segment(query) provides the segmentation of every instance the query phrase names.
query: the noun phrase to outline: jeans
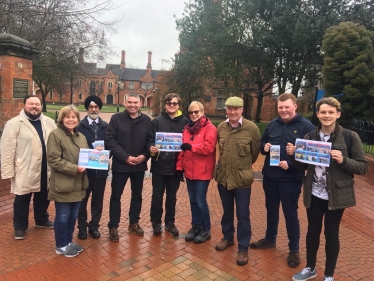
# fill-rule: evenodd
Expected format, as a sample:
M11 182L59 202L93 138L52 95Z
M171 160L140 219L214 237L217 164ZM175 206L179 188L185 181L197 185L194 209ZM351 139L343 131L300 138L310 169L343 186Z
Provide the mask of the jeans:
M218 183L218 188L224 212L221 220L222 232L224 236L223 239L231 241L234 239L235 228L234 225L234 204L236 204L237 230L238 248L240 252L247 252L250 239L252 234L250 220L250 212L249 208L251 192L251 188L237 188L232 190L228 190L222 185Z
M49 220L49 215L47 211L50 202L47 198L48 195L47 186L43 184L41 188L40 192L30 193L23 195L15 195L14 203L13 205L14 213L13 220L14 230L19 230L26 231L28 227L29 208L32 194L33 194L33 202L34 218L36 225L45 225Z
M328 201L319 198L312 195L311 206L307 211L308 225L308 229L306 238L307 260L307 267L314 269L316 264L316 260L318 248L319 248L323 217L324 217L324 233L326 241L325 246L326 259L325 268L325 276L333 276L340 248L339 233L339 229L341 220L345 209L331 210L328 209Z
M207 203L206 196L210 180L191 180L186 178L188 192L190 201L190 205L192 216L192 224L199 226L199 225L203 226L206 230L210 230L211 226L209 208Z
M78 215L78 229L85 230L89 227L89 230L96 230L100 227L99 223L102 215L104 193L106 182L106 178L89 178L89 185L86 191L86 196L82 201L80 207ZM91 193L91 221L87 224L87 204Z
M301 191L301 182L284 181L272 181L265 177L263 179L263 187L265 194L265 201L267 213L267 227L265 239L271 242L275 242L278 230L279 218L279 213L280 201L282 204L282 208L285 219L287 232L289 241L288 245L290 251L299 251L300 227L298 216L298 202Z
M130 178L131 184L131 198L129 212L129 216L130 224L138 223L139 222L142 204L142 193L144 176L145 172L137 172L125 173L112 171L112 191L110 199L110 205L109 210L110 220L108 224L109 229L114 228L118 228L120 222L121 212L121 197L128 179Z
M180 182L180 178L176 175L161 175L152 173L152 187L153 185L151 208L150 212L151 222L161 223L163 211L163 197L166 189L165 212L165 217L164 219L165 223L175 223L175 209L177 200L176 195L179 188Z
M56 246L58 248L64 247L71 243L76 222L81 201L75 202L55 202L56 216L55 215L54 227Z

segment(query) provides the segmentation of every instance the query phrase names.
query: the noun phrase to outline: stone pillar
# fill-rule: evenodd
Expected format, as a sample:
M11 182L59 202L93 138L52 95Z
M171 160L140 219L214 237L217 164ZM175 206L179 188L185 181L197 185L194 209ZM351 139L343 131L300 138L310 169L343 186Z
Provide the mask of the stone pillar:
M23 107L23 99L32 93L31 89L32 83L32 63L33 57L38 51L27 41L14 35L1 33L0 36L0 128L3 128L6 121L19 114L20 111Z
M23 102L24 98L32 93L31 87L32 85L32 64L33 56L38 53L35 48L27 41L14 35L0 33L0 136L5 123L10 119L18 115L23 106ZM10 179L3 180L0 176L0 215L11 212L12 210L13 199L14 195L10 193Z

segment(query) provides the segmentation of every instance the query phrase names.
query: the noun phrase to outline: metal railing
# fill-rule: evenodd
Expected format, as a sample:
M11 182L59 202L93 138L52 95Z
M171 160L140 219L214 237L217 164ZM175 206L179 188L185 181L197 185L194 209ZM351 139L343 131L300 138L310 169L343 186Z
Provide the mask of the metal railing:
M355 119L353 119L352 123L351 130L355 131L360 137L363 144L363 147L365 152L370 154L374 154L374 122L370 121L366 121Z

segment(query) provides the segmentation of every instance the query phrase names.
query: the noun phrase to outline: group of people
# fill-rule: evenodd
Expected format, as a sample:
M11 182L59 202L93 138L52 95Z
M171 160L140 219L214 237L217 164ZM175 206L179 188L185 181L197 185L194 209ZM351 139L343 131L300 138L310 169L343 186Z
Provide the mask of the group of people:
M124 99L125 110L112 116L109 125L99 117L103 102L96 96L89 96L84 102L88 115L80 122L79 111L71 104L60 109L56 128L54 121L42 114L40 100L35 96L26 96L21 114L7 122L0 143L2 179L11 178L11 192L15 194L13 220L16 240L24 239L28 224L28 210L32 193L34 206L34 218L37 227L54 228L57 254L73 258L84 249L73 241L73 232L78 219L78 239L86 239L89 234L93 239L101 236L99 229L103 208L103 198L108 171L88 169L78 166L79 149L90 148L95 141L104 139L105 149L110 150L112 157L112 176L108 226L110 241L119 241L118 229L121 216L121 198L128 179L132 182L128 231L141 236L145 234L139 223L142 204L142 191L147 162L151 157L152 191L150 218L154 235L160 235L163 228L174 236L180 235L175 223L177 193L181 181L186 180L191 210L191 229L185 234L185 240L199 244L211 239L211 225L209 208L206 197L210 181L213 177L217 183L223 209L221 223L223 238L214 248L220 252L233 245L235 232L234 212L237 220L236 235L238 246L237 265L248 264L248 248L255 249L275 248L278 229L280 203L284 214L289 242L289 255L287 260L289 267L297 267L300 263L299 250L300 228L298 216L298 202L304 178L304 199L308 220L306 267L291 278L295 281L302 281L316 277L316 258L324 218L326 245L326 256L325 281L332 281L339 250L339 226L345 208L355 205L353 174L367 173L368 165L358 134L349 131L350 140L346 140L347 131L336 123L341 113L340 103L334 98L322 98L316 105L320 124L316 129L311 123L296 112L297 106L295 95L289 94L279 95L277 106L279 116L268 124L262 137L257 126L243 117L243 100L238 97L229 97L225 102L227 119L215 127L205 115L203 104L195 100L188 107L188 119L180 111L181 100L178 94L167 94L164 100L164 110L154 120L140 111L140 96L130 93ZM263 168L263 185L267 215L267 226L264 238L251 243L250 202L251 188L254 178L252 167L260 152L266 156ZM330 167L310 165L296 161L294 157L296 138L332 142ZM156 144L156 136L158 132L183 134L179 152L160 149ZM270 150L272 145L280 146L280 160L278 166L270 165ZM49 220L48 212L49 200L54 200L56 213L54 223ZM88 223L87 204L91 196L91 219ZM216 145L218 149L218 162L216 158ZM318 177L324 177L326 181L320 181Z

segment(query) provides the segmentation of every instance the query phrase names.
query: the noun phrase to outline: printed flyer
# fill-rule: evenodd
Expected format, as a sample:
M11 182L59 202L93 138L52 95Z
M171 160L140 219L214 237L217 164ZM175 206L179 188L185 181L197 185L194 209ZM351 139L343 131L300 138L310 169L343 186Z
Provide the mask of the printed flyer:
M300 139L296 139L295 146L296 146L295 155L295 160L305 163L320 166L324 166L328 167L330 164L330 159L331 144L330 142L326 142L310 140Z
M182 143L182 133L174 133L160 132L156 132L156 139L155 146L161 151L175 152L179 152L181 151L180 146Z
M108 170L109 166L109 161L110 151L108 150L101 150L89 149L80 149L78 164L79 166L84 167L88 169L93 169Z
M270 166L279 166L280 158L280 145L271 145L270 150Z

